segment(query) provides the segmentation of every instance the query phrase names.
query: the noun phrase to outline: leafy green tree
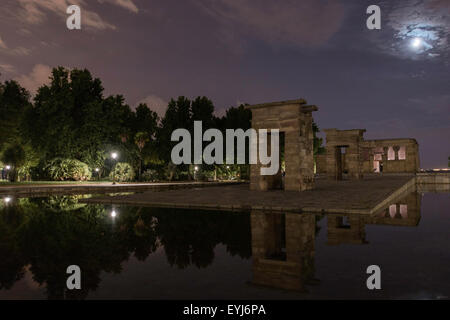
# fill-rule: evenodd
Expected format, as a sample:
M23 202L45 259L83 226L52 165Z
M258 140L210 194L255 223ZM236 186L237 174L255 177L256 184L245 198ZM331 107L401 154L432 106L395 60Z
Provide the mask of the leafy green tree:
M70 71L62 67L53 69L50 84L42 86L39 90L34 100L34 108L29 109L24 120L24 127L27 128L26 135L34 149L39 150L44 161L58 157L76 159L88 163L91 168L100 167L108 152L108 146L121 144L120 135L128 131L132 124L133 112L124 102L124 98L120 95L104 98L102 85L100 80L92 77L91 73L87 70L74 69Z
M11 166L11 169L9 171L9 181L13 182L17 181L18 175L18 171L25 163L26 159L25 150L21 145L16 143L9 146L4 150L1 156L1 160L6 164Z
M135 136L135 143L139 151L139 165L138 178L141 179L142 169L143 156L143 152L144 148L146 145L150 140L150 139L147 132L138 132Z
M319 134L320 130L317 124L313 121L313 125L312 123L313 129L314 139L313 141L314 155L321 154L325 153L325 149L322 144L323 144L323 139L318 137L317 134L318 132Z
M31 106L29 99L31 95L15 81L7 81L4 83L0 83L0 115L1 113L0 122L0 150L5 147L5 144L15 142L21 136L20 128L23 115Z
M67 180L83 181L91 179L92 174L87 164L75 159L70 159L56 158L51 160L48 164L45 169L49 177L54 180L58 180L62 181Z
M226 110L226 114L222 119L221 123L222 125L222 130L229 129L237 129L241 128L245 131L250 128L251 128L251 124L252 114L250 110L245 108L246 105L242 104L238 107L232 107Z
M192 102L191 107L191 111L192 117L191 119L192 123L191 134L193 134L193 121L202 121L203 130L206 130L215 126L215 122L213 112L214 114L214 106L211 100L204 96L202 97L198 97Z
M134 177L135 177L135 173L132 167L129 163L119 162L114 167L110 174L110 178L115 181L126 182L133 181Z
M245 131L251 128L251 124L252 114L250 110L245 108L246 104L241 104L240 106L227 109L225 116L216 122L220 124L220 128L225 136L226 129L242 129ZM248 164L243 165L231 166L235 169L239 172L239 178L245 178L249 177L250 170L250 166ZM230 170L226 168L231 164L225 164L221 166L223 168L216 168L216 172L222 173ZM250 148L249 141L246 141L246 159L249 159L249 152ZM227 153L224 145L223 155ZM237 150L237 146L235 144L235 150ZM237 155L235 155L235 162L236 160Z

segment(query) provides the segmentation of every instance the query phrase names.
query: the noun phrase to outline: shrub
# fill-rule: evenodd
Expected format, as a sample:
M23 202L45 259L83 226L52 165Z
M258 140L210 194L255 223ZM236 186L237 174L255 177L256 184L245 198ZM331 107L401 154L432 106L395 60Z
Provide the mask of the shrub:
M49 178L53 180L57 180L64 181L69 180L82 181L90 179L92 175L87 164L75 159L71 159L55 158L49 162L45 168L45 170Z
M114 167L110 174L110 179L121 182L132 181L134 180L135 174L135 173L132 167L129 163L119 162Z
M169 162L165 169L165 170L164 174L166 179L170 181L175 180L177 180L179 177L178 167L174 164L171 162Z

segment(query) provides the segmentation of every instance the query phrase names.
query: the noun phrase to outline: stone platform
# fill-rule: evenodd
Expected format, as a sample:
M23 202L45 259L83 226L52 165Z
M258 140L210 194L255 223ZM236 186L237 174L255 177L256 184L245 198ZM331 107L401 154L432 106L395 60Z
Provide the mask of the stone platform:
M184 189L180 190L150 191L130 195L109 197L101 197L86 199L82 202L139 206L166 207L241 211L246 210L258 210L284 212L312 212L345 213L363 213L370 214L377 210L385 203L408 188L415 187L415 176L401 175L403 176L377 176L367 177L361 180L347 181L332 181L324 179L317 179L315 189L303 192L274 190L268 191L251 191L246 184L239 185Z
M229 185L235 185L241 183L240 181L224 181L222 182L184 182L162 183L118 183L113 185L111 182L107 183L91 183L55 184L41 184L7 185L9 184L0 185L0 195L26 197L33 197L53 195L94 194L119 193L142 192L153 190L159 190L182 189L196 187L207 187Z

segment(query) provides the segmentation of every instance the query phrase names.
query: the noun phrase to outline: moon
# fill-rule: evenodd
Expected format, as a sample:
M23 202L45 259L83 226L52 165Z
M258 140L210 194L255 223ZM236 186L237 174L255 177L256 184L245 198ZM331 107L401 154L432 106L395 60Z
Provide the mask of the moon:
M417 37L413 39L411 43L412 47L418 49L422 44L422 39Z

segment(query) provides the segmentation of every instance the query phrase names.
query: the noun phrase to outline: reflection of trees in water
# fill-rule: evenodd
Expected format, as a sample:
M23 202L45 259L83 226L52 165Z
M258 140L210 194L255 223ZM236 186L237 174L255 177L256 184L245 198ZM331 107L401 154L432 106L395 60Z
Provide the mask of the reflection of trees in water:
M30 265L29 269L33 275L33 280L46 287L48 297L52 299L85 299L89 292L96 290L100 282L101 272L118 273L122 271L121 263L128 260L133 253L138 260L143 261L158 248L159 244L163 245L169 263L180 268L184 268L192 264L200 268L206 267L214 261L214 249L217 244L224 244L230 254L246 258L251 257L250 230L249 214L230 214L215 212L196 212L184 210L121 207L119 215L113 220L110 216L111 209L101 205L80 205L76 196L64 196L62 197L19 199L9 205L0 208L0 277L0 289L10 289L15 282L24 277L25 266ZM82 290L67 291L66 286L66 267L74 264L80 266L82 273Z
M224 244L231 256L238 255L243 258L249 258L251 254L250 220L248 214L238 213L227 213L212 211L210 212L183 210L164 209L159 211L155 216L158 218L157 233L164 248L169 262L173 266L184 268L192 264L200 268L204 268L213 262L214 256L214 249L217 244Z
M17 230L23 222L24 215L23 210L16 210L12 206L8 206L1 208L0 221L0 289L9 289L13 286L15 282L23 278L25 272L24 267L26 264L26 260L20 249L16 236Z

